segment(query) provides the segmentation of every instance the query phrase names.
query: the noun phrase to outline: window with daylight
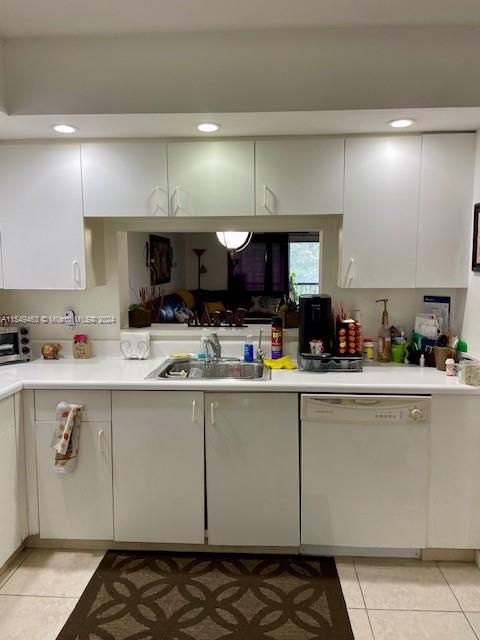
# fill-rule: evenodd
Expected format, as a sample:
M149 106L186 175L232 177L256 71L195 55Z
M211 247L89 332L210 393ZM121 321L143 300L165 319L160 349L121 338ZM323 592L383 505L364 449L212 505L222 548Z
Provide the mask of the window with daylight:
M318 293L320 278L320 245L318 233L255 233L246 249L236 254L228 256L229 289L245 291L253 295L273 296L297 299L299 295Z

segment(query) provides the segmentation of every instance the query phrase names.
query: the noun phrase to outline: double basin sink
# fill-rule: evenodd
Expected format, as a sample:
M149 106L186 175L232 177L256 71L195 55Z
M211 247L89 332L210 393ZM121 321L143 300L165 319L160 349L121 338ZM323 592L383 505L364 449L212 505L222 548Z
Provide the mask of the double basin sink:
M262 363L252 362L245 362L238 359L228 358L220 358L211 360L194 359L176 360L169 360L151 372L146 379L192 380L205 379L213 380L228 379L258 381L265 381L270 379L271 375L270 370Z

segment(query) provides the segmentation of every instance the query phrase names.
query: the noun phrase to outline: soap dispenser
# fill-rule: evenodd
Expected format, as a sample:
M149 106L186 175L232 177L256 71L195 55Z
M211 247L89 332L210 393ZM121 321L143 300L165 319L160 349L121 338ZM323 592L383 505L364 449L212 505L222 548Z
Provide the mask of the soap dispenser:
M388 299L380 299L375 302L383 302L384 304L382 315L381 325L378 333L377 356L377 360L381 362L390 362L392 358L391 336L389 328L389 317L387 307Z

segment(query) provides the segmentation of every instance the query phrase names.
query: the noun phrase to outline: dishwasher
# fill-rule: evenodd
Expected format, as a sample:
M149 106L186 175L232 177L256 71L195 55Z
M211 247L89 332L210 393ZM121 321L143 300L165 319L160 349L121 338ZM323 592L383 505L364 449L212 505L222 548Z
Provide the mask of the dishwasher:
M426 548L429 466L429 441L431 397L422 396L348 395L311 394L301 396L301 543L303 552L333 554L418 556L421 549Z

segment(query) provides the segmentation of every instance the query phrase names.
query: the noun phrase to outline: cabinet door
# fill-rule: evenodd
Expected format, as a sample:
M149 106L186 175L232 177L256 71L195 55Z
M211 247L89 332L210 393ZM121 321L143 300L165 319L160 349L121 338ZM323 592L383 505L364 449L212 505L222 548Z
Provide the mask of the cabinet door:
M170 215L175 216L242 216L254 214L254 141L209 141L207 142L181 142L168 144L168 160L170 203Z
M320 139L282 140L263 140L255 142L256 206L256 215L327 214L343 213L344 161L344 138L332 138Z
M129 392L113 392L114 473L115 541L165 542L172 543L204 543L204 422L202 393L180 392L133 391Z
M339 276L339 286L357 288L406 288L415 287L418 210L420 175L421 136L400 136L396 137L369 137L347 138L345 156L345 193L341 269Z
M231 393L233 394L206 394L206 430L208 543L214 545L299 546L299 463L298 440L298 400L296 394Z
M21 543L19 511L18 486L17 458L16 435L14 413L13 396L0 401L0 527L0 568L19 547Z
M52 422L35 422L37 464L40 534L41 538L108 540L113 539L112 469L111 461L112 453L111 422L81 422L78 459L76 468L71 474L59 474L54 471L54 463L55 451L50 447L53 427Z
M418 251L416 281L416 287L467 287L470 269L474 158L475 150L475 134L470 133L462 134L429 134L423 136L418 235Z
M82 172L85 216L168 216L168 194L166 152L166 144L162 142L99 142L82 144Z
M478 508L480 479L480 437L479 420L480 396L449 396L432 396L431 461L430 498L428 513L428 533L427 546L434 548L457 548L480 549L480 513Z
M80 160L80 146L75 144L6 144L0 146L0 227L4 282L4 287L8 289L85 289L85 255Z

